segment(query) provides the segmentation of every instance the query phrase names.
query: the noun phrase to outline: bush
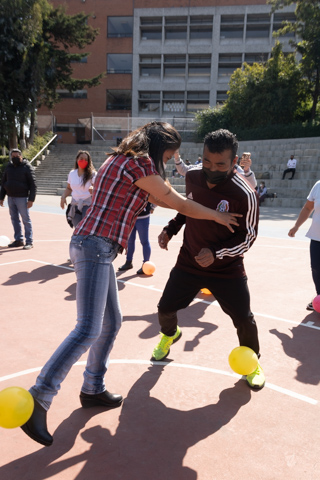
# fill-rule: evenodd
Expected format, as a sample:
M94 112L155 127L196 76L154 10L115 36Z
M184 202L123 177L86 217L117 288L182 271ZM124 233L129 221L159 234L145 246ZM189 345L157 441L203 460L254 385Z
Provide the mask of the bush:
M47 132L42 136L35 136L33 144L28 147L28 148L22 151L22 156L30 161L34 158L41 149L49 142L53 135L52 132Z

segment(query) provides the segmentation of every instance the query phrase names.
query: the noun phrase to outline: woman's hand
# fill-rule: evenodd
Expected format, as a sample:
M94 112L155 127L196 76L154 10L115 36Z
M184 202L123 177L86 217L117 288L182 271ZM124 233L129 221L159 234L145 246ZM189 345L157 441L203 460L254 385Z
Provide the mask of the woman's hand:
M293 229L292 227L288 233L288 236L291 237L295 237L296 232L298 231L298 227L293 227Z
M61 198L60 205L63 210L67 204L66 198L63 196Z
M215 211L216 216L214 219L216 222L227 227L233 234L234 232L234 228L233 230L232 225L239 226L239 224L237 220L237 217L242 217L243 215L242 214L223 212Z

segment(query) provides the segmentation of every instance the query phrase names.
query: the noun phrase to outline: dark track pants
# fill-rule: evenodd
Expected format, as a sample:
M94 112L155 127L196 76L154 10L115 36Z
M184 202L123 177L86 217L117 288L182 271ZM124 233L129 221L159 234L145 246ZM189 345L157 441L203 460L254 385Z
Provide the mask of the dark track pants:
M247 346L259 354L259 344L257 326L250 308L250 296L247 284L247 277L228 279L223 278L199 276L185 272L174 267L171 272L162 296L158 305L158 317L161 328L161 332L169 336L174 336L178 322L177 311L187 307L202 288L208 288L219 303L223 311L230 316L236 329L239 340L240 346Z

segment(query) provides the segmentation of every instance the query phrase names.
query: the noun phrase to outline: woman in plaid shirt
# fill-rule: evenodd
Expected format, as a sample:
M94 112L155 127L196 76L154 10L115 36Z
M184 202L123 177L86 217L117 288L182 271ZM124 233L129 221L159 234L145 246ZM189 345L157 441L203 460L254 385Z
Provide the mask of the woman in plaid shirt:
M232 225L238 225L237 218L240 214L223 213L210 209L183 197L173 189L165 179L165 165L181 145L181 136L169 123L151 122L128 135L99 169L95 182L92 203L85 217L76 228L70 244L70 257L75 269L77 280L77 322L75 327L44 366L30 391L35 401L34 411L29 421L21 427L26 434L34 440L46 446L52 445L53 439L47 429L46 415L54 397L58 392L61 384L75 362L90 348L87 363L84 373L84 380L80 394L80 402L83 407L103 406L107 409L120 406L123 400L121 395L108 392L105 386L104 377L107 370L111 350L122 320L113 261L127 246L128 239L138 214L144 208L148 201L157 205L172 208L187 216L200 219L212 220L224 225L233 232Z

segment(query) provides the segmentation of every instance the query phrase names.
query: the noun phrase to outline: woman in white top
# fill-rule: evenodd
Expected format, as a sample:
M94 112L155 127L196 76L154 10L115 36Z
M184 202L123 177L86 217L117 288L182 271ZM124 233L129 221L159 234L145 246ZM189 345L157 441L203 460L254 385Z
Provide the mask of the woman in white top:
M300 213L294 227L290 230L288 234L290 237L294 237L300 226L308 219L312 212L314 211L311 225L306 235L307 237L311 239L310 246L310 253L312 277L316 288L317 295L320 295L320 181L317 181L311 190L307 198L307 200ZM314 310L314 309L311 301L307 306L307 310Z
M75 228L77 225L84 217L91 203L94 182L97 174L94 168L91 157L89 152L80 150L77 154L74 169L69 173L67 186L61 197L61 208L64 209L67 204L66 198L71 195L72 197L71 203L67 210L67 217L68 223Z

